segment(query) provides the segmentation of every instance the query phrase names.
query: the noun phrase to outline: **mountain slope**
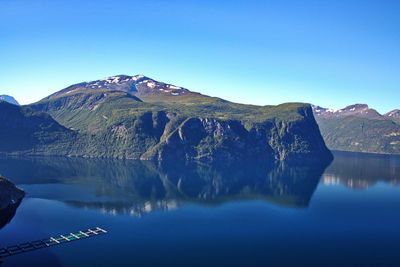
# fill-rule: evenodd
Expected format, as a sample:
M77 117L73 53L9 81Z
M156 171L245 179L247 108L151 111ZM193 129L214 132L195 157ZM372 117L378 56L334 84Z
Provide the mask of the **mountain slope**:
M362 152L400 154L400 126L390 117L395 116L381 115L376 110L370 109L367 105L357 104L338 110L334 110L322 108L317 106L313 106L313 110L320 129L328 148L335 150Z
M4 101L15 105L19 105L19 104L12 96L6 95L0 95L0 101Z
M35 111L27 107L21 107L2 101L4 102L0 102L0 153L27 153L50 154L54 154L61 149L69 147L69 142L72 142L75 138L75 134L71 131L62 126L45 113Z
M270 161L299 159L328 159L332 157L325 145L313 116L311 107L307 104L293 103L276 106L257 106L236 104L217 98L205 96L185 89L152 80L143 76L124 76L121 75L93 82L73 85L29 106L30 109L50 114L56 121L67 128L69 136L63 140L73 140L65 148L56 150L56 154L75 156L153 159L157 160L196 159L218 160L256 158L260 158Z

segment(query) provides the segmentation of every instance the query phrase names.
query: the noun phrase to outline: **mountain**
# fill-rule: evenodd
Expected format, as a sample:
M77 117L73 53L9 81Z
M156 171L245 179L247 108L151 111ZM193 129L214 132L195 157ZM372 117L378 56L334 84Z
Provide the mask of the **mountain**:
M0 101L5 101L12 104L16 105L20 105L19 104L12 96L6 95L0 95Z
M58 123L46 113L34 111L28 107L21 107L2 101L0 104L0 128L0 153L12 154L19 153L48 154L57 154L60 148L66 149L69 145L69 142L71 142L75 139L76 135L74 132L62 126Z
M400 110L398 109L394 109L396 110L393 110L389 112L384 115L385 117L396 122L400 124Z
M79 92L110 90L120 91L125 92L138 97L146 101L155 101L168 99L173 100L189 98L202 97L203 95L193 92L181 87L156 81L145 76L141 75L130 76L124 75L117 75L99 80L88 82L84 82L72 85L62 90L51 95L44 99L52 99L65 96Z
M395 110L384 115L379 114L376 110L370 108L364 104L356 104L337 110L328 109L317 106L313 106L313 111L323 137L328 148L335 150L361 152L400 154L400 125L396 119L398 114Z
M382 118L382 114L381 116L376 110L372 109L370 109L368 105L364 104L355 104L346 107L342 109L336 110L328 109L317 106L313 106L313 109L318 118L342 118L350 116L354 116L362 118Z
M331 159L332 155L326 147L314 118L310 104L291 103L274 106L258 106L237 104L218 98L206 96L177 86L159 82L141 75L131 76L119 75L97 81L80 83L68 87L38 102L23 108L21 112L35 111L36 116L44 116L43 112L51 114L42 125L53 124L58 127L49 136L63 135L59 142L51 143L49 149L45 149L40 145L33 145L30 151L24 150L13 150L17 153L46 154L74 156L118 158L163 160L174 160L178 159L189 160L226 160L260 158L269 161Z

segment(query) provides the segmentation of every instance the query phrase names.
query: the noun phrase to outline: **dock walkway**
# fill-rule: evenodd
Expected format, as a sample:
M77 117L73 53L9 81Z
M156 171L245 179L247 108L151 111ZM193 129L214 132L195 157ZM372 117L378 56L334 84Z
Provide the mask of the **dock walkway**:
M36 250L53 246L59 245L65 243L87 238L105 234L107 233L107 231L98 227L93 229L89 229L85 231L80 231L76 233L71 233L57 236L35 241L25 243L18 245L13 246L9 246L5 248L0 249L0 259L3 258L19 254Z

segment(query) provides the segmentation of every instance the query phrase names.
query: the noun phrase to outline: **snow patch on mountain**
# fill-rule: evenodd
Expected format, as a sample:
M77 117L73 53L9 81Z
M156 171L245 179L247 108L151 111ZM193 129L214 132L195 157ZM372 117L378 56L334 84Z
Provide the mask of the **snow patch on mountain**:
M370 109L368 105L364 104L354 104L338 110L332 109L323 108L319 106L313 105L312 106L315 115L319 117L341 117L350 116L371 117L378 118L383 116L373 109Z

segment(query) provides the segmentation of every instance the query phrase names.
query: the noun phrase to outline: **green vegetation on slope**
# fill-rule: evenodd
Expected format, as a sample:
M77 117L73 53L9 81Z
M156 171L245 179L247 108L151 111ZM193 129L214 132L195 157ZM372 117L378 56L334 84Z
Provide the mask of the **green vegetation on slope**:
M342 118L317 118L317 119L321 132L328 147L333 150L337 150L361 152L380 153L400 154L400 125L390 120L370 118L363 118L355 116L349 116Z

